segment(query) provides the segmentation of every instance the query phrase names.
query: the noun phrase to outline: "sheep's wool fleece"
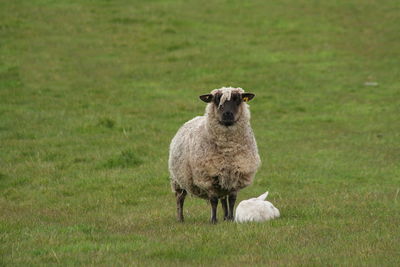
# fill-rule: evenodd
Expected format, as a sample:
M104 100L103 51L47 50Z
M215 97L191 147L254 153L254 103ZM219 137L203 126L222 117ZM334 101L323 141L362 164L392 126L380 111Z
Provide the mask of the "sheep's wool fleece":
M193 195L203 198L218 197L222 197L228 194L239 190L251 184L254 176L260 164L260 159L255 139L250 124L250 114L248 105L242 101L239 107L236 124L228 127L221 125L218 121L216 105L212 102L206 105L206 111L204 116L198 116L187 122L178 130L170 145L169 166L172 190L175 191L177 188L184 189ZM211 94L222 93L220 103L230 99L232 93L244 93L244 89L238 88L224 88L212 90Z

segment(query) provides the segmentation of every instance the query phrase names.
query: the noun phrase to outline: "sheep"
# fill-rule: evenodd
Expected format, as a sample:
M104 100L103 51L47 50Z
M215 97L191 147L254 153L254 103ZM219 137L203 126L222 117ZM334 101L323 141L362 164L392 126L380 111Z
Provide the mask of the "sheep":
M254 93L245 93L242 88L225 87L212 90L210 94L200 95L200 99L207 103L204 116L198 116L187 122L180 128L171 142L168 161L172 190L175 194L177 206L177 218L179 222L184 222L183 206L187 192L194 196L208 200L211 204L211 223L217 223L216 213L219 198L220 199L224 214L224 220L233 221L233 212L238 191L251 184L255 174L261 163L255 138L250 123L250 112L247 102L254 98Z
M235 222L241 223L246 222L258 222L267 221L279 217L280 213L278 209L270 202L265 200L269 193L267 192L256 198L253 198L246 200L240 202L236 209L235 216Z

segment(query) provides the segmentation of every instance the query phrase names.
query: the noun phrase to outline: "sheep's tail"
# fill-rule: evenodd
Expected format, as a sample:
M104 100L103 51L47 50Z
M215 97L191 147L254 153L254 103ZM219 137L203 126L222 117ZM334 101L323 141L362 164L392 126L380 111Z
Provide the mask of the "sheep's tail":
M267 197L269 192L267 190L267 192L259 196L257 199L264 201Z

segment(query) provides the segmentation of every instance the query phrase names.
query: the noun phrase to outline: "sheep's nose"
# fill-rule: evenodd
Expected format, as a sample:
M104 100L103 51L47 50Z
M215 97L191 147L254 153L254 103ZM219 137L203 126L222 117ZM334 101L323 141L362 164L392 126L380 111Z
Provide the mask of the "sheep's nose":
M224 112L222 115L222 119L225 120L229 121L234 120L234 115L233 113L228 111L229 112Z

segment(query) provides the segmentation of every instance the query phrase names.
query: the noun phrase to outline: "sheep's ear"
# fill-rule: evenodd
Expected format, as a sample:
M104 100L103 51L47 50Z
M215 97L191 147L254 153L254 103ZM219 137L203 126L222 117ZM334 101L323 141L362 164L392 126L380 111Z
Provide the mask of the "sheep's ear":
M206 95L202 95L198 97L203 101L207 103L211 102L213 99L213 95L211 94L204 94Z
M267 192L258 197L257 199L262 200L264 201L267 197L269 192L267 190Z
M255 97L255 94L251 93L243 93L242 96L243 101L246 102L250 101L251 100Z

